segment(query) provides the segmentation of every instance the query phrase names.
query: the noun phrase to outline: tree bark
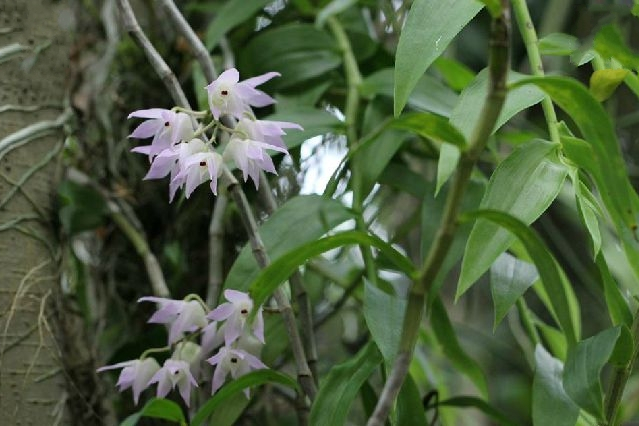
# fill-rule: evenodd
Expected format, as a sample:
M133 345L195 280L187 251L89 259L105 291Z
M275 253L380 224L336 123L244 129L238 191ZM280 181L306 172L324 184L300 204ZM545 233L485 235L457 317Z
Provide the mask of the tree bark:
M69 63L75 17L69 1L33 0L0 0L0 423L8 425L39 425L101 424L94 400L87 392L86 386L95 387L93 367L90 357L83 350L77 334L69 339L69 324L77 324L65 311L66 304L61 294L60 251L55 230L57 213L55 207L56 182L64 139L62 125L72 114L64 106L68 91ZM86 364L83 369L72 371L79 364ZM77 371L88 371L88 375L78 376Z

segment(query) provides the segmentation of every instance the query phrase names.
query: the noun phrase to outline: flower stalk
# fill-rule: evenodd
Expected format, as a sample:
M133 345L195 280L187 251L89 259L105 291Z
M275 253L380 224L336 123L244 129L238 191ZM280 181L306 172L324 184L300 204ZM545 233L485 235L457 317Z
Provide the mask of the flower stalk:
M425 297L436 277L451 246L457 227L457 219L462 200L472 171L486 145L501 111L506 95L506 80L509 67L509 15L507 0L502 0L502 14L492 20L490 39L489 76L489 88L486 100L483 106L480 119L471 136L468 149L462 153L446 202L439 229L417 277L415 277L410 292L402 330L399 351L375 409L366 426L380 426L384 425L403 383L409 367L417 340L424 311Z

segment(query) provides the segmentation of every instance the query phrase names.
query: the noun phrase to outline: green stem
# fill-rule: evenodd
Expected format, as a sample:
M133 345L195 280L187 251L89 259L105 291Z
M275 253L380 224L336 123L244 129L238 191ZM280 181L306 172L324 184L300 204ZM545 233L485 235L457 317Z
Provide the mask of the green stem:
M343 27L335 17L331 16L327 21L329 27L343 56L344 67L346 76L347 89L344 113L347 139L350 150L355 150L359 144L357 121L360 101L359 96L359 87L362 81L362 77L348 37ZM364 207L364 195L362 189L362 167L358 159L353 159L352 171L353 175L353 209L356 214L356 223L357 229L363 232L369 232L363 217ZM377 284L377 273L371 249L367 246L360 246L368 278L373 284Z
M639 310L635 315L632 327L632 334L634 345L632 356L626 365L615 369L615 374L605 401L605 421L599 424L602 426L615 426L617 423L617 414L624 390L639 354Z
M519 30L524 41L526 48L532 73L534 76L544 76L544 70L538 46L538 37L529 12L526 0L512 0L512 5L517 21ZM556 143L560 143L560 138L556 114L551 99L546 94L542 100L542 106L548 127L551 140Z
M471 137L468 150L462 153L452 186L447 198L439 229L422 267L411 288L400 340L400 349L376 407L367 424L369 426L382 426L386 420L407 373L416 343L423 314L425 297L436 277L450 248L455 234L459 209L472 171L491 134L502 108L506 94L506 79L509 66L508 44L509 36L509 25L507 12L494 19L491 30L489 67L490 83L488 94L481 113L480 119ZM507 2L502 0L502 11L507 10Z
M540 343L540 337L535 326L529 310L522 296L517 300L516 304L518 311L520 320L534 348Z

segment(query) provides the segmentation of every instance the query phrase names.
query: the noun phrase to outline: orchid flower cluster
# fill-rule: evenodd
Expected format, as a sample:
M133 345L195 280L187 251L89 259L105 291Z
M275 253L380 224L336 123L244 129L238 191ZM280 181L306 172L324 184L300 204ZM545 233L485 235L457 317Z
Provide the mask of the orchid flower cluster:
M160 179L170 175L169 196L172 201L178 189L183 188L188 199L197 186L209 180L212 193L217 194L217 182L226 164L233 164L242 171L244 182L250 177L257 188L259 184L259 174L261 170L276 174L273 162L266 150L271 150L287 154L287 150L282 138L285 133L284 129L303 129L296 123L256 119L250 107L263 107L275 103L275 99L255 87L281 74L271 72L239 82L239 72L233 68L225 71L214 81L206 87L211 114L204 112L187 111L176 107L171 110L156 108L134 111L128 116L146 119L130 134L131 138L153 138L150 145L136 147L131 151L147 155L152 165L144 179ZM231 136L224 145L217 148L206 138L209 130L215 135L216 130L228 132ZM233 128L225 126L220 120L223 115L229 117L234 124ZM199 123L196 118L212 118L208 124Z
M212 377L211 393L214 394L224 383L229 374L235 379L255 369L264 369L269 368L257 357L264 342L264 325L262 307L258 309L253 321L249 322L249 316L254 307L252 299L245 293L228 289L223 293L227 301L208 313L206 305L196 296L187 296L183 301L156 297L142 297L137 302L154 302L158 304L158 309L147 322L152 323L163 324L168 327L168 348L149 349L138 359L98 368L98 372L122 368L116 385L120 392L132 388L134 402L137 406L141 392L148 387L157 383L156 397L163 398L173 389L177 387L182 398L188 407L192 387L198 387L197 376L204 372L200 367L202 359L216 368ZM172 355L166 359L161 367L155 358L147 357L146 354L167 350L173 349ZM198 344L193 341L198 336L200 340ZM249 398L249 390L245 389L245 395ZM216 355L207 357L217 349Z

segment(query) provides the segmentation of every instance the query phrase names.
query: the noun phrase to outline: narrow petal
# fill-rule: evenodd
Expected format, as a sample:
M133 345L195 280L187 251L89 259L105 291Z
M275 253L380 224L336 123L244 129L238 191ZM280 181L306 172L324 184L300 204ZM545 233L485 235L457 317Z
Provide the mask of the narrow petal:
M164 113L169 110L158 108L153 108L149 109L138 110L133 112L128 115L129 119L133 117L153 119L162 118Z
M246 362L254 369L266 369L268 368L263 362L253 355L252 355L247 352L245 354L245 362Z
M236 304L247 301L251 301L251 300L247 293L242 292L237 290L230 289L226 289L224 292L224 297L231 302L235 304Z
M134 130L129 136L131 138L148 138L154 136L159 129L162 124L159 120L152 119L143 122L138 126Z
M253 332L256 338L263 344L265 343L264 334L264 326L263 313L263 309L260 307L259 309L253 325Z
M226 70L220 74L217 80L214 80L218 83L231 83L233 84L238 82L239 80L239 73L237 69L235 68L231 68L227 70Z
M128 367L137 363L140 360L129 360L131 361L127 361L111 365L104 366L97 369L96 371L99 372L116 369Z
M264 74L244 80L242 83L253 87L260 85L271 79L275 77L280 77L281 75L280 73L276 72L269 72Z
M215 370L213 377L212 384L212 389L211 394L213 394L223 385L226 378L226 376L228 372L220 365L218 365Z
M226 319L231 316L235 309L231 303L223 303L216 308L207 315L207 318L216 321L221 321Z

